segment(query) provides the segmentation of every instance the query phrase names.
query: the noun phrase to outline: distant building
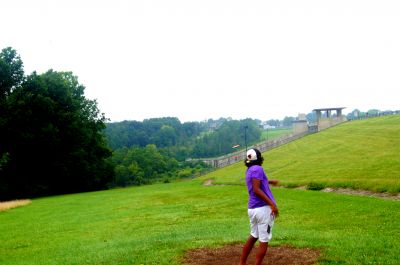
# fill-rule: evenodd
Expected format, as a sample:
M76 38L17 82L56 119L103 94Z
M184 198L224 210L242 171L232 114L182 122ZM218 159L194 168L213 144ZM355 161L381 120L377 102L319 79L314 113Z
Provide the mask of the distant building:
M268 124L262 124L262 129L266 130L269 129L275 129L276 127L277 126L272 126Z
M265 130L270 129L274 129L277 127L269 124L268 125L268 121L264 121L260 123L260 128Z

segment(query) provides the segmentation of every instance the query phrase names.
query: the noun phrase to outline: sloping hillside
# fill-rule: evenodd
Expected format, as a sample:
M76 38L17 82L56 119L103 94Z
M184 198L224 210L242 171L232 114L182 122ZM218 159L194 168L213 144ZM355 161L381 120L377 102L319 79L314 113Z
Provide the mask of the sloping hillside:
M265 153L264 154L265 159L264 166L269 177L280 180L282 185L292 187L308 185L312 185L317 188L330 187L340 187L371 190L372 191L396 193L400 192L400 116L396 115L364 120L348 122L331 128L319 133L307 136L301 139ZM235 184L243 184L244 172L245 168L242 163L239 163L217 171L206 177L214 179L216 183Z

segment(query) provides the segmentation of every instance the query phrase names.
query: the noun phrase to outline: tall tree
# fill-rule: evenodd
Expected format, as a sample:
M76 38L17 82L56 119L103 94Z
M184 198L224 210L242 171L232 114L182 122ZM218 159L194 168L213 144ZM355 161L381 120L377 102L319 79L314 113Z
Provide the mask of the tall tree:
M282 122L283 126L289 127L293 125L292 124L295 119L296 118L292 117L285 116Z
M0 102L6 98L12 91L14 89L19 86L23 82L24 78L24 73L22 60L15 50L10 47L2 49L0 56Z
M102 131L105 126L105 116L98 110L96 101L86 99L84 95L84 86L79 83L77 77L70 72L56 72L51 70L41 75L32 72L22 83L15 82L6 89L6 98L3 102L7 107L7 119L3 119L3 129L0 144L3 155L0 172L0 199L41 196L45 195L95 190L104 188L113 179L113 165L109 159L111 152L107 147ZM9 84L7 80L21 80L17 78L4 77L0 83ZM16 60L8 60L5 64L12 64Z
M5 145L8 141L7 136L8 129L7 124L9 120L10 108L7 99L12 91L16 88L20 86L24 79L24 74L23 65L22 61L16 51L10 47L2 49L0 53L0 194L4 194L8 187L8 183L6 182L4 173L10 160L10 155Z

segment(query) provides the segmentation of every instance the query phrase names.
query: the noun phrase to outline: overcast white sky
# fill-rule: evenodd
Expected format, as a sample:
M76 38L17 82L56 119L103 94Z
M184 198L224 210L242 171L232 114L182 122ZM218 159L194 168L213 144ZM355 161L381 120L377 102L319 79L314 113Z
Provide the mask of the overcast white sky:
M198 121L210 118L231 117L235 119L251 118L265 120L311 112L313 108L332 107L346 107L345 114L356 108L366 111L371 108L400 110L400 1L379 0L304 0L257 1L213 0L192 1L188 0L93 0L0 0L0 48L11 46L20 54L27 74L35 70L40 73L52 69L59 71L72 71L86 88L85 94L88 99L97 99L99 108L111 121L142 120L146 118L171 116L177 117L182 121Z

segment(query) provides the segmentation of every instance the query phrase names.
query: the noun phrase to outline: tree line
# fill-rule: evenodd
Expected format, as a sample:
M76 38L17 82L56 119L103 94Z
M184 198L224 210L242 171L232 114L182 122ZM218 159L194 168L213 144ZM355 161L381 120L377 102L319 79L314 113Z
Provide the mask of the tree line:
M168 182L173 179L189 177L208 171L210 167L198 160L194 161L188 158L201 158L226 154L234 151L233 146L245 146L246 143L251 144L260 140L261 132L258 121L249 119L241 120L236 120L221 118L217 120L210 119L202 122L189 122L181 123L178 118L172 117L146 119L142 121L128 121L107 123L104 133L110 146L113 150L113 161L116 166L115 172L116 174L115 185L121 186L146 184L155 181L160 181Z
M147 119L143 121L128 121L108 123L104 131L106 137L110 146L114 150L118 150L119 148L144 147L150 144L154 144L166 153L180 161L186 160L188 158L199 158L223 155L233 151L232 146L239 145L244 148L246 144L254 144L260 140L261 134L260 121L251 119L237 120L233 120L229 118L221 118L217 120L210 119L206 121L198 122L189 122L181 123L178 118L172 117L159 118Z

